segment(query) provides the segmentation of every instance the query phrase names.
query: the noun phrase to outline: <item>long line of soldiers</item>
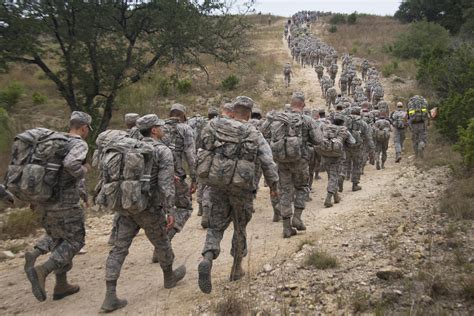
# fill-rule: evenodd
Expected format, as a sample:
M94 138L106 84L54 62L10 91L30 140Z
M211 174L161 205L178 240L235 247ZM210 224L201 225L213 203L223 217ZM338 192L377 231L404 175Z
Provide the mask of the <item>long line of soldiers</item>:
M297 91L281 112L271 111L264 118L252 99L242 96L222 105L220 111L210 107L207 119L197 116L187 120L186 106L173 104L168 119L163 120L154 114L141 115L130 113L125 116L126 130L109 130L99 135L92 165L99 169L100 178L93 200L98 205L116 211L109 243L112 247L106 261L106 294L101 310L109 313L125 306L128 301L117 298L116 289L121 269L133 239L142 227L154 247L153 262L158 262L162 268L165 288L172 288L187 274L184 266L173 269L174 256L171 242L176 234L182 231L193 210L191 200L192 193L198 192L198 215L202 215L202 226L208 229L198 270L198 285L202 292L211 293L212 262L219 256L222 236L232 221L234 226L231 253L234 259L230 275L231 282L244 277L242 262L247 253L246 227L254 211L253 204L262 174L270 190L270 198L274 211L273 222L282 221L284 239L306 229L302 216L311 190L312 178L319 169L328 172L327 196L324 204L327 208L340 201L344 178L352 180L352 191L360 190L360 176L365 165L363 153L376 154L375 160L380 168L384 168L391 123L399 131L400 140L407 121L401 105L388 122L386 112L376 108L382 100L375 101L371 91L372 104L358 94L357 86L352 97L341 94L330 107L329 120L325 111L305 112L305 94ZM19 199L30 202L39 215L46 232L33 249L25 254L25 272L31 284L34 296L41 302L47 299L45 284L48 275L54 271L56 278L53 299L58 300L78 292L79 286L68 283L67 273L72 267L72 260L85 244L84 212L79 199L89 200L84 195L84 175L93 168L85 162L88 151L87 139L92 119L88 114L76 111L71 114L69 133L61 133L43 129L28 130L15 138L12 157L7 174L6 188ZM319 41L314 41L294 23L292 27L293 43L310 43L330 48ZM413 120L419 113L408 110L408 123L414 131L416 123L426 125ZM11 202L11 194L0 186L0 196ZM376 72L368 72L368 82L377 80ZM35 263L39 257L51 253L43 264ZM394 124L397 112L402 116L402 125ZM397 162L401 156L402 141L397 148ZM347 60L344 70L356 69ZM423 98L415 96L412 103L423 102ZM308 21L304 18L292 20Z

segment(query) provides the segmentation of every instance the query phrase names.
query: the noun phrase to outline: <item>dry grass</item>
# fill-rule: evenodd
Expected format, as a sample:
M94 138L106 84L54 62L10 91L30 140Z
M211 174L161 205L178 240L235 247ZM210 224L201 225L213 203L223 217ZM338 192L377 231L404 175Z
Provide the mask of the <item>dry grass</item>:
M235 316L248 315L250 312L249 306L243 300L239 298L234 295L230 295L225 298L216 304L213 310L213 314L220 316L228 316L230 315Z
M323 270L328 269L335 268L338 266L338 262L336 258L327 253L327 252L319 250L314 250L308 254L305 259L305 262L307 266L315 267L315 268Z
M470 176L470 177L454 179L454 182L450 184L444 196L441 200L438 208L440 212L445 214L452 218L459 220L474 220L474 176Z
M4 225L1 230L0 236L4 239L19 238L34 234L39 227L39 220L37 214L29 209L21 209L11 213L6 217Z

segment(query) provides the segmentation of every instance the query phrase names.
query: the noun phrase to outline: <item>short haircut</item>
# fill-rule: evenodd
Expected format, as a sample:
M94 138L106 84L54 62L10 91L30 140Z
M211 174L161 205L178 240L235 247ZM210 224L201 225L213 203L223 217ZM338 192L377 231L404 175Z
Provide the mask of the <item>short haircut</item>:
M339 118L335 118L333 121L334 125L341 126L344 124L344 120Z
M208 114L208 118L209 120L214 118L218 116L218 114L212 113L213 114Z
M153 127L151 127L146 129L140 130L140 134L141 133L143 137L150 137L151 135L151 131Z
M75 121L74 119L70 121L70 128L73 129L78 129L82 127L83 126L88 125L84 123L84 122L76 120Z
M246 106L242 105L237 103L238 104L234 104L234 108L233 112L238 115L248 114L251 113L251 109Z
M251 118L256 119L261 119L262 117L263 116L259 113L252 113L251 116Z
M180 117L185 114L181 111L177 110L173 110L171 111L170 112L170 117Z

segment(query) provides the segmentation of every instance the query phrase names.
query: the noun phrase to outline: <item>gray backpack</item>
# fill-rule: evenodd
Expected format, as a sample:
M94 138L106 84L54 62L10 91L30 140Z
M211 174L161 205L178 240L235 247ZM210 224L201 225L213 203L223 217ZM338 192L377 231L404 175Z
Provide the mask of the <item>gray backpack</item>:
M26 131L17 135L12 146L12 150L11 161L6 174L6 188L19 199L26 202L33 203L41 203L52 199L56 187L59 181L59 177L62 166L62 162L68 151L68 145L70 137L65 134L42 128L34 128Z
M357 148L359 147L363 144L362 129L361 124L362 126L362 118L358 116L350 115L348 115L345 122L345 125L354 138L356 142L352 145L349 146L353 148Z
M197 174L199 178L199 182L204 184L232 190L254 190L255 165L258 151L258 132L253 126L232 120L222 119L216 119L209 122L209 126L213 131L214 140L211 146L199 150L197 156Z
M94 202L106 209L110 209L127 215L139 213L147 208L151 195L151 187L150 183L154 148L151 144L125 136L123 138L119 132L106 131L100 134L96 143L99 146L105 144L101 151L98 164L100 175L100 181L97 188L97 195ZM104 133L120 135L119 137L112 138L108 137Z
M319 154L324 157L334 157L332 158L342 157L344 153L344 148L342 139L339 134L339 128L334 125L328 125L324 124L322 130L323 138L321 144L316 148Z
M302 115L290 113L278 113L274 118L273 122L271 125L271 135L270 146L272 150L274 160L278 162L294 162L299 160L302 156L302 135L303 119Z

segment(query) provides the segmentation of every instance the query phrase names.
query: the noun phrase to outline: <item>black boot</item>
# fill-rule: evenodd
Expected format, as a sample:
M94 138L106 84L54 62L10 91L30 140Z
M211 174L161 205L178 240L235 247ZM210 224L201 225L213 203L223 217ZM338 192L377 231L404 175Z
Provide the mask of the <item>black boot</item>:
M106 295L103 303L101 307L101 311L107 313L111 312L124 307L128 304L127 300L124 300L117 298L116 292L116 288L117 280L112 280L114 281L106 281Z
M207 252L203 255L203 259L200 263L198 267L198 272L199 276L198 283L199 287L202 292L207 294L211 293L212 289L211 272L212 271L213 253L211 252Z
M59 300L66 297L74 294L80 291L80 287L77 285L69 284L67 280L67 275L65 272L63 273L56 274L56 284L54 288L53 299L54 300Z
M242 258L240 257L234 257L233 265L232 268L230 276L230 281L235 281L240 280L244 275L245 277L245 272L242 267Z
M287 219L283 219L283 237L285 238L289 238L297 234L296 230L291 227L291 218L285 218Z
M334 198L334 203L336 204L340 203L341 199L341 198L338 193L339 192L335 192L333 196Z

